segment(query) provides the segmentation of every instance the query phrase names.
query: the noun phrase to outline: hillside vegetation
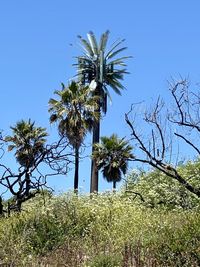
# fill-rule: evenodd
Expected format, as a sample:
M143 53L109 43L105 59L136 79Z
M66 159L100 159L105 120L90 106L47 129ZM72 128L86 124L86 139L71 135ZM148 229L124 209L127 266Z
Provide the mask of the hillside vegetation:
M142 205L131 195L127 196L121 193L108 193L99 195L87 196L78 196L70 193L65 195L57 197L49 197L45 199L40 196L30 201L24 206L22 213L16 213L7 218L1 218L0 223L0 260L1 266L61 266L106 267L153 266L189 266L200 266L200 215L198 206L190 210L185 210L180 208L169 209L149 208Z

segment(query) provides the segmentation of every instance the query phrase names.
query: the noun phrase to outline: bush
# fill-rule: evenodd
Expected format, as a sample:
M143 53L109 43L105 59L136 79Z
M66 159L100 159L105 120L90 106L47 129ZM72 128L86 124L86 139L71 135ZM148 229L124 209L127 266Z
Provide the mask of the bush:
M137 204L130 198L121 194L111 194L107 194L88 196L78 196L71 194L58 197L54 197L46 201L46 206L41 206L38 209L38 202L32 202L26 206L21 214L14 214L9 218L1 218L0 223L0 264L6 264L9 266L58 266L81 267L110 266L124 266L156 267L165 266L169 267L188 266L200 266L200 215L197 209L193 210L164 210L159 208L151 209Z
M137 197L138 201L148 207L155 208L159 207L171 209L178 208L187 209L191 209L199 206L200 202L198 197L190 192L182 186L179 182L172 178L165 175L157 170L155 171L144 172L144 171L139 172L133 170L127 177L127 181L125 185L124 184L124 189L131 194L131 191L136 192L141 194L145 202L141 202L141 198ZM178 170L181 175L193 185L197 188L199 183L200 177L200 160L192 162L188 162L185 164L178 167Z
M107 255L101 254L97 256L91 261L93 262L89 263L88 267L120 267L121 265L121 258L114 255Z

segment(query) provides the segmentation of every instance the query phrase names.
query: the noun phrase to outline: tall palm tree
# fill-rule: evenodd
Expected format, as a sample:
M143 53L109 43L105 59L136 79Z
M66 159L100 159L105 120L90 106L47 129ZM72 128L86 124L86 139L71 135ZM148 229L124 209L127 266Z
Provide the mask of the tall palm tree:
M11 143L8 147L8 151L10 151L15 150L15 154L17 162L26 169L26 175L25 179L26 187L25 193L26 197L29 193L30 189L30 176L29 171L31 167L33 167L35 162L38 158L44 151L45 149L44 145L46 141L46 138L48 135L45 128L35 126L35 122L31 122L30 118L28 121L20 120L22 121L17 122L15 126L11 127L13 134L12 136L7 136L5 137L5 141Z
M67 137L75 152L75 162L74 185L74 189L77 193L78 188L79 174L79 151L81 146L88 131L91 131L94 123L98 116L98 114L94 112L94 109L97 104L97 97L91 97L89 87L82 86L74 81L67 87L62 83L62 90L55 91L55 93L59 98L58 100L54 99L49 99L49 112L53 114L50 117L50 123L58 122L58 130L61 136Z
M125 56L117 58L115 57L122 52L128 48L126 47L121 47L121 45L126 39L122 39L115 41L108 51L106 48L109 35L109 31L107 31L101 35L99 45L94 34L91 30L87 35L87 40L78 35L83 52L82 55L78 57L78 63L74 65L78 66L77 67L79 80L85 85L89 85L94 95L99 96L98 104L96 110L96 112L100 114L101 112L106 113L107 109L107 96L110 97L108 87L111 87L117 94L121 95L121 91L125 88L120 81L124 79L124 74L127 74L126 65L123 61L131 57L129 56ZM95 159L92 160L91 177L91 186L90 191L93 192L98 191L98 170ZM95 124L93 128L93 144L99 143L100 133L100 115L98 120Z
M113 188L116 189L116 183L120 181L122 177L122 175L125 175L127 171L128 163L129 160L134 158L133 154L131 152L133 148L129 144L124 138L120 138L115 134L114 134L109 137L103 136L105 137L101 137L101 143L97 143L94 145L94 149L92 157L96 160L98 170L102 170L103 177L109 182L113 182Z

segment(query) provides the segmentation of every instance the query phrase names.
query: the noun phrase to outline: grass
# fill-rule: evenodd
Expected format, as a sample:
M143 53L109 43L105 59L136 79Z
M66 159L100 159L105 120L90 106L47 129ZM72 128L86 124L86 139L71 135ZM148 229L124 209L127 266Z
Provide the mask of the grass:
M151 209L138 205L131 199L119 194L107 194L109 193L91 197L68 194L46 200L44 206L41 197L33 201L24 207L24 211L20 214L14 214L9 218L0 218L0 264L8 264L4 266L37 266L104 267L127 267L132 266L141 267L200 266L200 216L198 209L186 211L179 209L170 210L156 209Z

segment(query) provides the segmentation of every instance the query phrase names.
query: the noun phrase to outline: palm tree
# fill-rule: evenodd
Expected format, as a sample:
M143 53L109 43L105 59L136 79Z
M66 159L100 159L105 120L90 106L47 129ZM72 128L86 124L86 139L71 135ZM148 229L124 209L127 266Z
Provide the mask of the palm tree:
M98 114L93 111L95 107L97 102L95 97L90 97L90 91L89 87L81 86L77 83L73 81L67 88L62 83L62 90L55 91L55 93L59 98L58 100L52 99L49 100L49 106L50 104L49 112L53 114L50 117L50 123L58 122L58 130L61 136L67 137L75 152L75 162L74 185L74 189L76 193L78 189L79 173L79 151L81 146L88 131L91 131L94 123L95 119L97 119Z
M98 45L95 34L91 31L87 34L88 40L84 39L80 36L79 37L81 46L83 50L83 55L78 57L78 63L74 65L76 65L78 70L78 75L79 79L84 85L89 85L94 95L98 96L99 98L97 107L95 111L100 114L102 112L106 115L107 107L107 96L110 97L108 86L112 88L117 94L121 95L121 91L125 88L121 83L124 77L124 74L127 74L126 65L123 61L131 57L129 56L125 56L116 58L117 55L124 51L128 47L121 47L121 45L126 39L122 39L115 41L108 52L106 48L109 35L109 31L107 31L101 35L100 41ZM91 175L91 186L90 191L93 192L98 191L98 170L95 159L92 160ZM94 124L93 131L93 144L99 143L100 133L100 115L98 121Z
M133 154L131 152L133 148L128 143L124 138L120 138L115 134L114 134L109 137L103 136L105 137L101 137L101 143L97 143L94 145L94 149L92 157L96 160L98 170L102 170L103 177L109 182L113 182L113 188L116 189L116 183L120 181L122 177L122 174L125 175L127 171L128 163L129 160L134 158Z
M20 120L22 121L17 122L15 126L11 127L13 134L12 136L7 136L5 137L5 141L11 143L8 147L8 151L10 151L15 150L15 154L17 162L26 170L25 173L26 174L25 181L26 187L25 192L25 196L29 196L28 195L30 191L30 182L31 184L30 175L30 169L32 166L33 168L36 161L42 154L45 150L44 143L45 145L46 139L48 135L45 128L35 126L35 122L31 122L30 118L28 121Z
M46 138L48 135L45 128L35 126L35 122L31 122L30 118L28 121L20 120L22 121L17 122L15 126L13 127L9 127L13 130L13 135L11 136L6 136L5 141L13 143L8 146L8 151L12 151L14 148L16 151L15 153L16 159L21 166L28 168L32 167L34 164L35 159L44 151L44 145L46 141Z

